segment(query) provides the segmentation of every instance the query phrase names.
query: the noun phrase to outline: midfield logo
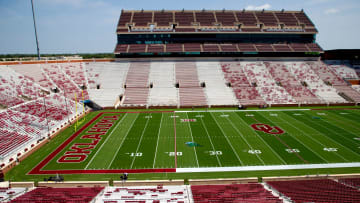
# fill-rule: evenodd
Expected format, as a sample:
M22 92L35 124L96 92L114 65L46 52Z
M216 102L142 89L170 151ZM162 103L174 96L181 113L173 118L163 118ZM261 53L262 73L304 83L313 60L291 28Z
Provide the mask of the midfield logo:
M272 127L267 124L260 123L258 124L252 124L251 126L254 130L261 131L262 131L268 134L274 134L272 135L276 134L277 135L285 133L283 132L285 131L280 128L276 126L274 126Z

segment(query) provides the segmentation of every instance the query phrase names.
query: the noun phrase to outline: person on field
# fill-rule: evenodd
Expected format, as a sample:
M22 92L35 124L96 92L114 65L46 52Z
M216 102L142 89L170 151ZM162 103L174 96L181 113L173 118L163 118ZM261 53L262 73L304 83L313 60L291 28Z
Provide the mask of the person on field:
M120 175L120 179L123 181L126 181L128 178L128 173L125 172L121 177Z

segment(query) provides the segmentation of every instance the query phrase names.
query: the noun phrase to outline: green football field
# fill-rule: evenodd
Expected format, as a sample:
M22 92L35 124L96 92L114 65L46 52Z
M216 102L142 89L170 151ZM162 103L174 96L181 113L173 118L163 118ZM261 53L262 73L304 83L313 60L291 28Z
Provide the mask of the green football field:
M142 169L138 172L144 172L148 169L155 169L147 172L162 172L157 169L227 167L260 166L311 164L323 164L360 162L360 112L356 110L290 110L244 111L186 111L164 112L134 112L130 113L114 112L101 112L53 151L34 168L32 174L112 173L119 172L123 169L130 170Z

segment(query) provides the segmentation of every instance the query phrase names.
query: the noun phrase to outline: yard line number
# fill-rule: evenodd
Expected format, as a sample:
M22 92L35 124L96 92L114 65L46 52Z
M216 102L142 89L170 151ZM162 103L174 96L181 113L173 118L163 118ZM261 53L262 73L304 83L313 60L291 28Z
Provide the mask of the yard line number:
M125 153L128 154L132 157L140 157L144 154L141 152L135 152L137 153L131 152L133 153Z
M298 149L285 149L285 151L287 151L289 153L298 153L301 151Z
M213 156L216 155L222 155L222 151L209 151L209 155Z
M337 152L337 148L323 148L324 151L333 152Z
M175 156L175 152L164 152L166 153L170 156ZM182 152L176 152L177 157L178 156L182 156L183 155Z
M251 154L261 154L262 153L261 150L248 150L248 153Z

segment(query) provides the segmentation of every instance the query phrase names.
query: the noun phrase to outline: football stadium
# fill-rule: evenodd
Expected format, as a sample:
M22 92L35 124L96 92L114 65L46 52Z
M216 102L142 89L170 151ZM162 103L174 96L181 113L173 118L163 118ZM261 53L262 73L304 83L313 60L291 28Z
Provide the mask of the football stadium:
M120 10L115 32L114 58L94 59L72 59L16 61L0 62L0 165L1 169L0 202L94 202L98 203L133 202L360 202L360 63L358 50L324 50L317 42L318 29L304 10L204 10Z

